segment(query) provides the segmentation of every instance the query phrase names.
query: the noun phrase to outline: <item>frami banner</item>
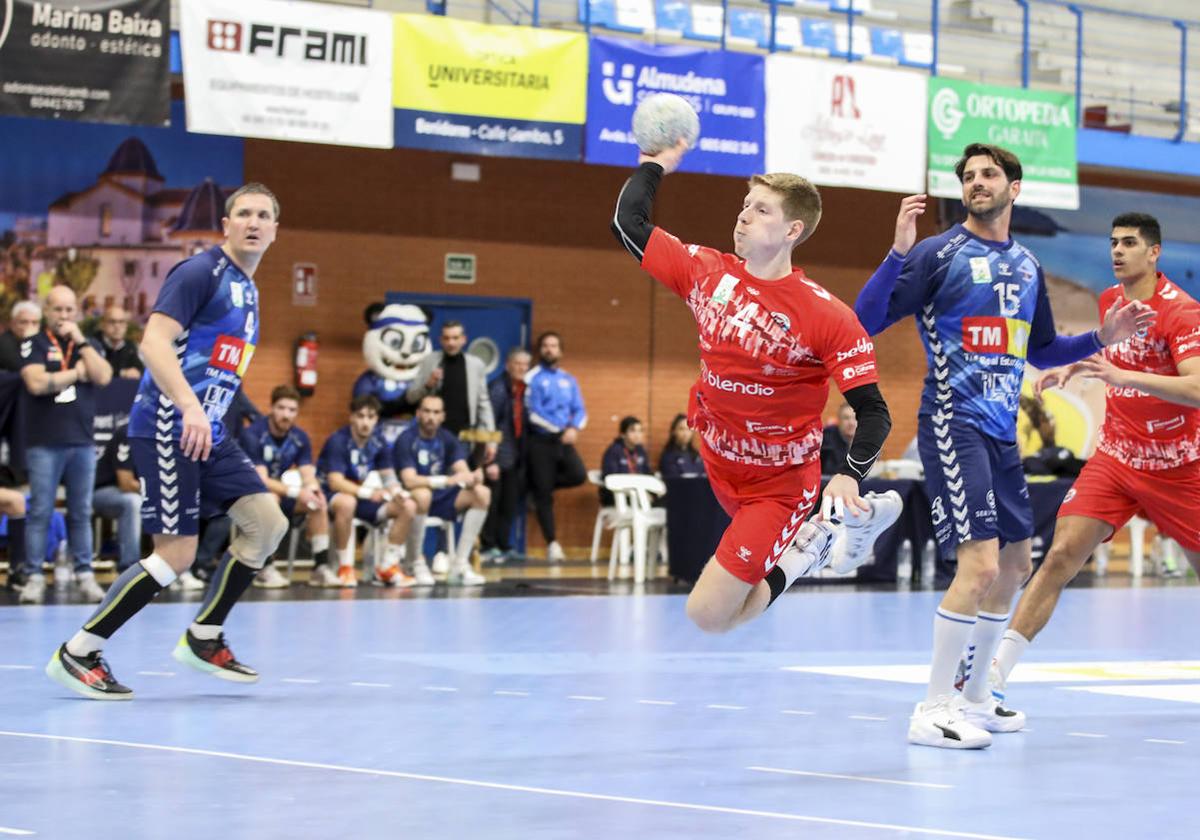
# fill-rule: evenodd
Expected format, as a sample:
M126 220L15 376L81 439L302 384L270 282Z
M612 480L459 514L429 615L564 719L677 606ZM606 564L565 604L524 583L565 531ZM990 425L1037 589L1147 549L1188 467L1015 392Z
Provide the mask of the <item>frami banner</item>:
M392 30L388 13L340 7L322 3L286 2L279 0L189 0L180 4L182 48L188 130L194 132L342 145L389 148L393 145L390 100L392 64Z
M979 85L971 82L936 77L929 80L928 119L929 144L928 185L931 195L961 199L961 186L954 172L955 165L967 145L976 142L1002 146L1016 154L1022 164L1023 176L1019 203L1030 206L1076 210L1079 206L1076 147L1075 103L1073 95L1051 91Z
M585 102L588 43L585 35L527 27L494 26L427 15L395 15L396 64L394 70L395 143L401 146L503 156L548 158L577 160L581 157Z
M913 121L926 102L926 76L914 72L867 67L862 64L773 55L767 57L766 80L767 168L772 171L791 171L818 184L910 193L923 189L925 170L925 125Z
M659 92L675 93L689 100L700 116L700 136L696 147L682 160L681 171L741 176L762 172L764 161L764 64L762 56L679 46L660 46L614 38L594 37L590 42L585 158L586 162L634 166L638 153L631 131L632 113L644 97Z
M44 3L25 0L0 0L0 114L94 122L167 125L170 105L169 46L169 0L53 0Z

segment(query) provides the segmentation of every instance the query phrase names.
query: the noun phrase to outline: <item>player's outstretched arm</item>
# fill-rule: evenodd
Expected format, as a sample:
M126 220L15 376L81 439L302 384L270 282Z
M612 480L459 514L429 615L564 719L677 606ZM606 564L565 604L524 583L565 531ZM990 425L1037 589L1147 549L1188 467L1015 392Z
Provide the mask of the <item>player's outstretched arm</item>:
M654 228L650 218L656 190L664 175L675 171L687 149L686 141L681 140L676 146L654 155L639 154L639 167L627 181L620 192L611 228L618 241L640 264Z
M1165 401L1192 408L1200 408L1200 356L1185 359L1177 364L1178 376L1155 374L1143 371L1120 368L1099 354L1075 364L1076 375L1098 379L1113 387L1119 388L1132 387Z
M877 385L873 383L844 391L846 400L854 410L858 423L845 463L830 481L823 494L823 513L827 516L835 510L839 515L847 506L865 512L870 509L869 504L859 495L858 483L866 478L879 454L892 426L889 409Z
M889 325L888 313L891 297L904 265L905 258L916 242L917 231L916 226L917 218L925 212L927 195L919 194L906 197L902 200L897 218L892 248L884 260L869 279L855 301L854 310L860 321L871 336L879 333Z

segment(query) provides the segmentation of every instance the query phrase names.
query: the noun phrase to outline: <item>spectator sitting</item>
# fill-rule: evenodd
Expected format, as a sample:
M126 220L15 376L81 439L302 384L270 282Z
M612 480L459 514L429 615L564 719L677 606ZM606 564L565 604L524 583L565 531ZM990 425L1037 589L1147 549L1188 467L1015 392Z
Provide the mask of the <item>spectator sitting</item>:
M144 368L137 346L131 341L127 340L130 318L127 312L119 306L113 305L106 309L101 319L96 339L100 350L112 368L115 375L125 378L140 379Z
M848 403L843 402L839 408L836 423L825 427L820 451L821 471L823 475L835 475L847 462L849 451L857 426L857 421L854 410Z
M126 434L127 426L119 426L109 440L96 464L93 512L100 516L116 520L119 551L117 569L119 574L141 559L141 503L140 486L134 472L134 467Z
M299 514L304 518L314 554L314 567L310 576L310 583L315 586L340 586L340 582L328 563L329 531L327 502L316 476L310 439L307 433L296 424L301 395L295 387L285 384L272 389L270 414L253 422L241 435L240 443L270 492L276 496L283 512L290 522ZM291 582L270 561L256 576L254 585L265 588L284 588ZM284 475L289 472L298 473L298 481L291 483L284 482Z
M644 446L645 435L643 425L639 419L633 416L626 416L619 423L619 437L614 439L603 455L601 471L602 478L612 474L652 474L647 453ZM610 506L614 504L613 494L605 487L600 486L600 501L602 506Z
M679 413L672 422L668 440L662 451L659 464L659 471L663 479L702 477L707 474L700 454L695 444L694 434L688 425L686 414Z

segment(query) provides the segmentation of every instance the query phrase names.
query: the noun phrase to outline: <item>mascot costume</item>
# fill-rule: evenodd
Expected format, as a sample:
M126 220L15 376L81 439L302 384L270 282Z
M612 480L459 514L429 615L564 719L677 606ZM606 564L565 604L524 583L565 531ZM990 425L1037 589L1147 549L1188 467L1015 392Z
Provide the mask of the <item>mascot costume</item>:
M405 304L371 304L364 313L368 328L363 337L362 350L368 369L359 376L353 387L353 397L372 393L382 404L381 423L385 424L384 433L389 439L399 435L412 411L404 397L416 374L418 366L431 350L428 313L416 306Z

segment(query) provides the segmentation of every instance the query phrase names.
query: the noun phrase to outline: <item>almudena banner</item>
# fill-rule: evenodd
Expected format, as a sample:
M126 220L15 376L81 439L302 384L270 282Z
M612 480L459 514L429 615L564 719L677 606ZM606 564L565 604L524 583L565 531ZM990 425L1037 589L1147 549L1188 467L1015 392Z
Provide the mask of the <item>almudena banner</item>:
M395 144L401 146L502 156L577 159L581 157L588 65L587 36L528 27L493 26L426 15L396 15L394 23L396 63L394 69Z
M970 82L934 77L929 80L928 187L930 194L941 197L961 197L961 187L953 169L966 145L977 142L999 145L1013 151L1021 161L1023 170L1022 188L1018 202L1024 205L1076 210L1079 206L1076 147L1075 103L1073 95L1049 91L981 85Z
M392 34L390 14L318 3L284 2L277 0L187 0L179 5L187 129L193 132L319 143L386 148L392 147L391 82L392 60Z

